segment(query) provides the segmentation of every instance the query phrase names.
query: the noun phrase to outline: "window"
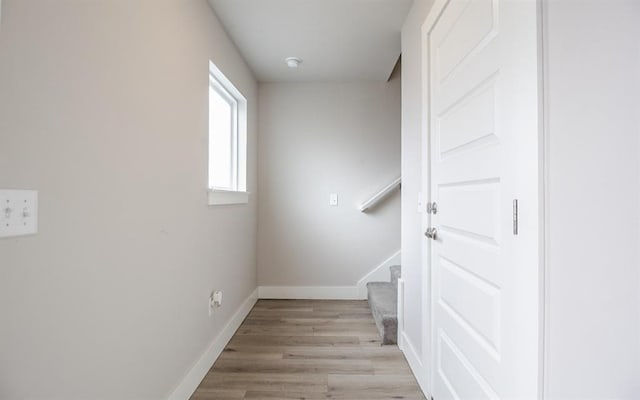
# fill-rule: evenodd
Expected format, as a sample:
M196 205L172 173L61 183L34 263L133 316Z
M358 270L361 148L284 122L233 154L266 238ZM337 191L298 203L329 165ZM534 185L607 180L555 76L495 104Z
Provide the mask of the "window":
M246 188L247 110L247 100L211 61L210 64L209 89L209 169L208 173L209 185L209 205L215 205L248 203L248 195Z

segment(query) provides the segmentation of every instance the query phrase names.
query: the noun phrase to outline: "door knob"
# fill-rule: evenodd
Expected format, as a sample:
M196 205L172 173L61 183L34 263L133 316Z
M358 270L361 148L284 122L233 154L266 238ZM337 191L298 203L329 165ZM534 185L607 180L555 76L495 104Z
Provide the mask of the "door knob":
M424 233L426 237L430 239L435 240L437 239L437 229L435 228L428 228L425 233Z

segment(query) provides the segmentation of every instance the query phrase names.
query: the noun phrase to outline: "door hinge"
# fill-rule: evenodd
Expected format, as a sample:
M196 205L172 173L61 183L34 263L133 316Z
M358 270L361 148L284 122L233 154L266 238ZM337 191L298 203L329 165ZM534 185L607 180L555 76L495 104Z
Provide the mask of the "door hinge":
M438 210L438 206L436 202L429 202L427 205L427 213L430 214L437 214Z
M518 200L514 198L513 203L513 235L518 235Z

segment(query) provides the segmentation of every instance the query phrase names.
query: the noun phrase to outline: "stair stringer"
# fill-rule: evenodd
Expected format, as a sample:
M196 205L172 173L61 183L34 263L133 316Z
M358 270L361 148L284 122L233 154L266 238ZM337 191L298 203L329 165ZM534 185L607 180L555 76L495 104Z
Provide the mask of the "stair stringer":
M367 283L372 282L381 282L389 281L389 268L394 265L401 265L401 251L399 250L391 256L358 281L357 286L358 294L361 299L367 299Z

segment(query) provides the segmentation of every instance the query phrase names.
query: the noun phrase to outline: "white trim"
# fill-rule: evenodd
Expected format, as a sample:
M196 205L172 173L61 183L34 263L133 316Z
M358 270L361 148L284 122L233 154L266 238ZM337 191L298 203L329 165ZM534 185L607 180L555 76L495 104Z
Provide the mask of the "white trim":
M422 273L422 317L421 326L422 354L417 354L410 341L408 347L411 351L405 353L411 367L411 356L415 359L412 369L419 384L425 393L432 385L434 380L433 365L435 346L433 342L434 310L435 298L433 287L431 265L431 241L422 239L421 253ZM430 139L431 133L430 108L426 105L430 105L430 79L431 69L429 55L429 45L428 36L450 0L435 0L421 28L421 64L420 68L422 94L421 98L422 106L421 125L422 153L422 178L423 192L425 196L425 202L431 201L431 158ZM430 225L430 214L424 213L422 219L422 229L423 233ZM402 340L409 341L406 337Z
M169 396L167 400L188 400L195 391L226 346L255 304L258 298L258 290L256 288L242 304L221 331L214 339L208 348Z
M550 135L548 115L549 115L548 66L547 62L548 36L547 0L538 0L539 69L540 73L539 83L540 115L541 142L540 146L541 184L540 232L542 233L540 253L540 271L541 277L540 298L540 356L539 375L540 379L538 399L550 398L549 393L549 364L550 354L548 345L550 336L549 318L550 314L550 293L546 288L550 287L550 275L548 269L550 262L550 255L548 251L550 244L550 215L549 210L550 204L549 179L550 163Z
M430 10L421 28L421 32L423 37L430 32L441 15L444 10L445 6L449 3L450 0L435 0L435 1Z
M401 349L422 391L427 398L431 398L427 379L428 375L425 370L423 364L410 339L406 335L406 334L403 330L399 335L400 343L402 343Z
M244 102L246 103L246 98L226 76L214 63L212 60L209 60L209 69L210 75L214 77L224 88L227 92L236 99L239 103Z
M249 192L237 191L232 191L213 189L208 189L208 205L224 205L243 204L247 204L249 200Z
M326 300L362 300L357 286L314 287L294 286L260 286L258 289L259 299L303 299Z
M357 285L351 286L259 286L259 299L304 299L327 300L363 300L367 298L366 283L374 281L382 281L386 282L390 281L390 276L389 267L395 265L401 265L401 251L399 250L358 281Z
M367 292L366 285L368 282L381 281L385 282L389 280L390 276L389 267L396 265L401 265L401 251L399 250L391 256L358 281L357 285L360 295L362 299L367 299Z
M235 124L234 144L235 148L230 150L233 152L232 157L235 169L231 172L233 175L233 189L237 189L239 193L247 190L247 139L248 110L247 101L245 97L214 63L212 60L209 60L209 86L215 89L216 84L225 92L235 100L236 104L234 116ZM208 182L211 187L211 154L209 154L208 169ZM210 143L212 131L211 132L209 126L208 139ZM224 204L237 204L235 203L221 203Z

